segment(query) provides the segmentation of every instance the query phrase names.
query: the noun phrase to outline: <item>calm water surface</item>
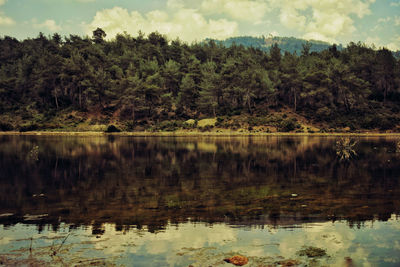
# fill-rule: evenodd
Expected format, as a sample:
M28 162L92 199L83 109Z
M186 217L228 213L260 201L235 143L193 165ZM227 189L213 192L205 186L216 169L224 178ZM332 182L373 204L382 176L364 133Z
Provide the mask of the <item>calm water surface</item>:
M249 257L249 266L281 265L287 260L292 260L301 265L372 266L400 266L400 137L369 137L351 138L329 137L126 137L107 136L95 137L0 136L0 265L84 265L167 266L233 266L222 260L238 253ZM326 255L312 258L298 253L309 245L326 250Z

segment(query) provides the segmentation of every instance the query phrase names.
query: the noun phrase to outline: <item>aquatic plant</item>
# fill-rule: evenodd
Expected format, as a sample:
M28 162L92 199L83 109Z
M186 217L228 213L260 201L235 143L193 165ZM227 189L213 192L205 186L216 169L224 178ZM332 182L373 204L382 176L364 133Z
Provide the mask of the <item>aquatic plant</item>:
M39 152L39 146L33 146L33 148L29 151L28 156L28 158L34 161L38 161L39 160L38 156Z
M326 251L327 250L316 247L310 246L307 246L303 247L299 252L298 250L298 255L302 256L313 257L321 257L326 255Z
M336 141L336 153L340 160L348 160L352 157L357 155L356 150L355 152L354 147L357 143L357 141L353 141L349 138L342 138Z

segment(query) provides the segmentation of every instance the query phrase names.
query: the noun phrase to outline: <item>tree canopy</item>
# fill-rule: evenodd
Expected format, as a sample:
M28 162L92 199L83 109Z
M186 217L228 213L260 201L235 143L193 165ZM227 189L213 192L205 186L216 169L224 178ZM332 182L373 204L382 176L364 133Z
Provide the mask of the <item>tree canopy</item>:
M340 50L334 45L319 52L312 51L312 43L305 43L300 54L287 52L283 53L276 42L268 52L255 48L232 44L228 47L210 41L188 45L177 39L171 41L155 31L146 37L142 32L135 38L123 32L110 41L105 39L106 33L98 27L93 33L92 38L73 35L63 38L57 34L47 37L40 33L36 38L20 41L8 36L0 38L0 110L3 128L7 120L13 129L20 127L19 122L34 121L42 123L73 111L107 115L122 122L139 123L143 121L158 122L168 120L184 120L192 118L240 115L263 116L271 112L286 108L316 123L322 122L332 127L344 127L385 130L393 128L400 123L400 64L391 51L384 48L377 50L360 43L352 43Z

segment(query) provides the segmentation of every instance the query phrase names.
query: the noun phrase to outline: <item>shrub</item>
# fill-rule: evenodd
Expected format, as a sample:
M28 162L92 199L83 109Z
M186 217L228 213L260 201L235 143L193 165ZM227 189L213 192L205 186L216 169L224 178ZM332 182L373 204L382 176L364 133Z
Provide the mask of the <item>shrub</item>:
M237 122L232 122L234 123L230 124L230 128L234 130L236 130L242 126Z
M185 127L184 126L185 123L180 121L175 121L171 120L173 121L162 121L156 128L163 131L175 131L181 127Z
M207 119L203 119L198 121L197 126L200 127L211 126L215 126L217 121L217 119L211 118Z
M248 120L248 124L251 126L259 126L268 124L269 121L268 118L264 117L250 117Z
M197 120L191 119L184 121L182 125L183 128L187 129L191 129L197 127Z
M127 131L132 131L134 130L136 125L135 121L131 120L129 122L128 120L125 124Z
M206 132L207 130L207 132L211 130L214 126L207 125L203 127L198 127L198 129L202 132Z
M13 130L13 126L9 123L5 122L0 122L0 131L11 131Z
M378 126L380 130L386 130L390 129L394 127L394 124L387 118L383 117L378 123Z
M238 109L231 111L229 114L229 115L234 116L241 115L241 110L239 109Z
M332 112L330 111L332 110L327 107L321 107L323 108L319 108L316 112L316 116L317 120L321 121L326 119L330 117Z
M109 125L106 130L105 132L108 133L112 133L121 132L121 130L117 128L117 127L113 125Z
M289 132L295 130L297 127L297 123L292 119L288 119L281 121L281 122L279 126L279 131L284 132Z
M219 127L223 125L224 119L225 118L219 117L218 116L215 124L215 126Z
M23 132L34 131L39 129L39 126L38 125L33 123L34 124L22 125L19 130L21 132Z

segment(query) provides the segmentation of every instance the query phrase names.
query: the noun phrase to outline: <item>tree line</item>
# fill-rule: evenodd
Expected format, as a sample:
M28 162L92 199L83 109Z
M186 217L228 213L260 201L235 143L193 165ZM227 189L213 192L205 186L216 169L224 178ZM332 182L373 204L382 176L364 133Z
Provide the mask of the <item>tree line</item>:
M104 31L98 27L91 38L72 35L63 38L58 34L47 37L40 33L37 38L20 40L7 36L0 38L0 113L9 118L19 117L25 120L48 120L69 111L96 112L116 117L121 121L139 122L144 120L154 122L169 120L184 120L192 118L241 115L264 116L281 109L289 109L316 123L325 123L333 127L350 127L354 129L390 129L400 122L400 63L387 48L377 50L360 43L351 43L341 51L334 45L320 52L310 52L310 43L303 44L301 53L283 53L277 44L273 45L268 53L256 48L237 45L225 47L211 40L207 42L188 44L177 39L171 41L155 31L146 36L140 32L136 38L125 33L119 34L112 40L106 40Z

